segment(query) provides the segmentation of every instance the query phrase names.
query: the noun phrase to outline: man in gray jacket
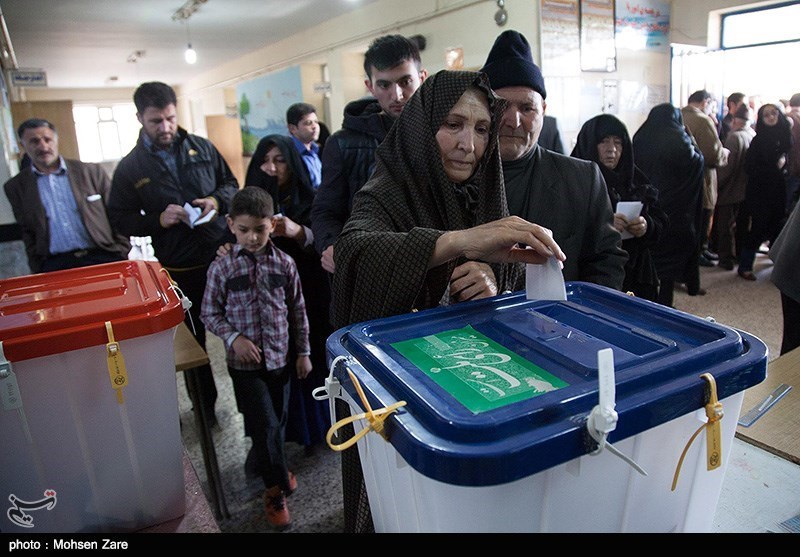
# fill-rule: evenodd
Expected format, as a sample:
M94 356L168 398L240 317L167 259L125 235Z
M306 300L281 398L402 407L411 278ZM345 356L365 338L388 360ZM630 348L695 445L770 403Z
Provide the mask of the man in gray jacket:
M4 184L4 189L21 232L31 272L36 273L100 264L125 259L130 248L127 238L113 231L106 214L106 204L110 190L110 178L100 165L62 158L59 153L57 132L54 125L45 119L28 119L17 128L20 144L32 163Z
M537 143L544 120L546 90L541 72L533 61L529 44L525 37L516 31L508 30L498 36L482 69L488 76L493 90L508 102L500 124L500 146L509 212L552 230L554 238L567 256L563 270L564 279L568 281L586 281L618 289L622 287L627 254L621 247L621 235L613 226L613 213L605 182L597 165L593 162L579 160L541 148Z

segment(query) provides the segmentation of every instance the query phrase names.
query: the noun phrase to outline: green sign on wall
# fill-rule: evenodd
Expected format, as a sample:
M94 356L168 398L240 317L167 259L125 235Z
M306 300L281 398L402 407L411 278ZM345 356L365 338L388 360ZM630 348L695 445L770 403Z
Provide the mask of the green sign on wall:
M479 413L533 397L567 386L566 382L516 354L507 348L495 342L468 325L461 329L446 331L433 335L392 343L395 349L473 413Z

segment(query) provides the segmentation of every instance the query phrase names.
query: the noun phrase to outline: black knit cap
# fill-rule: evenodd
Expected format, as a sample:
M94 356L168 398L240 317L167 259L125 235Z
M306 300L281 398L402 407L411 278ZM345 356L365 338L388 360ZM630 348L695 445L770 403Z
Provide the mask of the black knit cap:
M533 61L530 45L525 37L519 32L512 30L506 30L498 36L481 71L485 72L489 78L491 86L494 90L510 86L520 86L529 87L541 94L542 98L546 98L546 91L543 76L540 69Z

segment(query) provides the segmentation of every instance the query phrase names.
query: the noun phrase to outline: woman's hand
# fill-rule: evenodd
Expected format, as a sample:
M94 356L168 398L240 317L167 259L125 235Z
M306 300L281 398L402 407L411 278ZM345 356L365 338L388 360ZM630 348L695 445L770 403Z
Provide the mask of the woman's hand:
M226 256L231 250L232 248L232 244L230 243L226 243L219 245L216 251L216 256L219 257L217 258Z
M626 217L623 213L614 213L614 219L613 226L617 231L621 233L626 229L629 224Z
M644 236L647 231L647 222L645 218L639 215L638 217L629 222L626 227L627 231L637 238Z
M479 225L469 229L445 232L437 241L433 254L429 262L429 269L462 255L471 260L499 263L525 263L542 264L552 255L561 262L567 258L553 238L550 230L516 216L510 216L499 220Z
M275 215L273 218L274 229L271 236L287 237L296 241L303 246L305 242L305 232L303 227L284 215Z
M471 300L485 298L497 295L498 291L496 278L492 269L488 264L474 261L469 261L455 268L451 276L449 289L451 298L458 302Z

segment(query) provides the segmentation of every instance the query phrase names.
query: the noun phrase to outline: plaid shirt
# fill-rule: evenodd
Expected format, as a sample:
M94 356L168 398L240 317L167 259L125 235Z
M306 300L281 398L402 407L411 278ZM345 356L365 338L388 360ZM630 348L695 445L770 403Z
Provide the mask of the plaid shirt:
M288 364L287 360L291 326L297 355L310 355L309 328L299 277L294 260L270 242L263 253L255 255L235 244L228 254L213 261L207 273L207 283L201 309L201 318L208 330L224 340L227 348L227 365L236 369L247 370L261 369L260 365L238 361L232 347L233 341L240 333L262 348L264 364L268 370L279 369Z

